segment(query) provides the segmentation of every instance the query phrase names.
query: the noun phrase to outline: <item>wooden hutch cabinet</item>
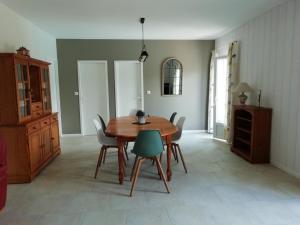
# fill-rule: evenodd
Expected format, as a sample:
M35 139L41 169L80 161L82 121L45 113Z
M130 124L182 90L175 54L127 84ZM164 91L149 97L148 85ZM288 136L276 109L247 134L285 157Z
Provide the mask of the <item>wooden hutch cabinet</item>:
M8 183L20 183L29 182L53 159L60 153L59 127L58 122L57 113L52 113L49 74L49 63L31 58L23 55L10 53L0 53L0 134L4 139L6 143L8 151Z
M232 145L231 150L235 153L252 163L269 163L270 153L271 124L272 116L272 109L268 108L252 106L248 105L235 105L234 108L234 122L233 126L234 130L233 141Z

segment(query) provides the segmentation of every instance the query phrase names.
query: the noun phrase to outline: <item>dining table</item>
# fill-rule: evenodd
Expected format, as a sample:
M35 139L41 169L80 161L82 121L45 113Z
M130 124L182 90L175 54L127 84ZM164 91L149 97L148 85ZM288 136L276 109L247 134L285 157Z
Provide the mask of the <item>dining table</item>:
M139 132L143 130L159 130L162 138L164 139L167 147L167 167L166 172L167 176L167 180L170 181L172 176L171 164L172 148L172 135L178 131L177 127L171 123L168 119L161 117L151 115L146 117L146 122L142 124L138 123L135 116L131 116L119 117L110 119L106 129L106 135L108 135L117 138L118 148L118 154L119 176L119 183L123 185L125 173L124 148L125 144L129 142L135 141L137 137Z

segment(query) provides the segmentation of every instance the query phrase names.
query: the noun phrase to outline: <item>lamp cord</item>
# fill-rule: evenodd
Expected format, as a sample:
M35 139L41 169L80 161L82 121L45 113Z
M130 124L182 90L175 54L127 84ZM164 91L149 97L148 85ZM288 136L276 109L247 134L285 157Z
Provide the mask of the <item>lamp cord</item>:
M142 48L143 50L145 45L144 42L144 27L142 22Z

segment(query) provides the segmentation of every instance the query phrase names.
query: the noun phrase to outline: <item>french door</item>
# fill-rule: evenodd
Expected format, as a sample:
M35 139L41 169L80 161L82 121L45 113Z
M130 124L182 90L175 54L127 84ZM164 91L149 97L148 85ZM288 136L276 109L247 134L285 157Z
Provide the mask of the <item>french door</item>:
M115 81L115 87L116 109L116 117L124 116L128 116L133 110L144 110L144 106L143 83L143 64L137 61L114 61Z
M97 118L97 114L100 114L107 123L109 119L109 101L108 84L107 61L78 61L78 70L79 92L80 113L81 129L81 135L92 135L97 134L93 123L93 119Z
M226 56L224 57L217 57L215 60L214 77L212 77L210 85L210 89L212 93L210 93L210 99L212 108L210 112L212 118L210 122L212 123L210 127L212 127L211 133L212 132L214 138L226 140L226 133L225 128L226 130L227 112L227 106L228 96L227 92L228 86L228 61Z

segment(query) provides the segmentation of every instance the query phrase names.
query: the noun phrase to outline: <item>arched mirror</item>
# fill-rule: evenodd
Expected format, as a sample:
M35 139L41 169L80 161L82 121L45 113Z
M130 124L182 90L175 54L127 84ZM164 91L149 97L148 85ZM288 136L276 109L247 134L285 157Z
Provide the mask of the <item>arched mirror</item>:
M182 65L180 61L174 58L167 58L162 64L162 76L161 80L162 90L162 95L165 96L178 95L182 95L182 81L183 69Z

